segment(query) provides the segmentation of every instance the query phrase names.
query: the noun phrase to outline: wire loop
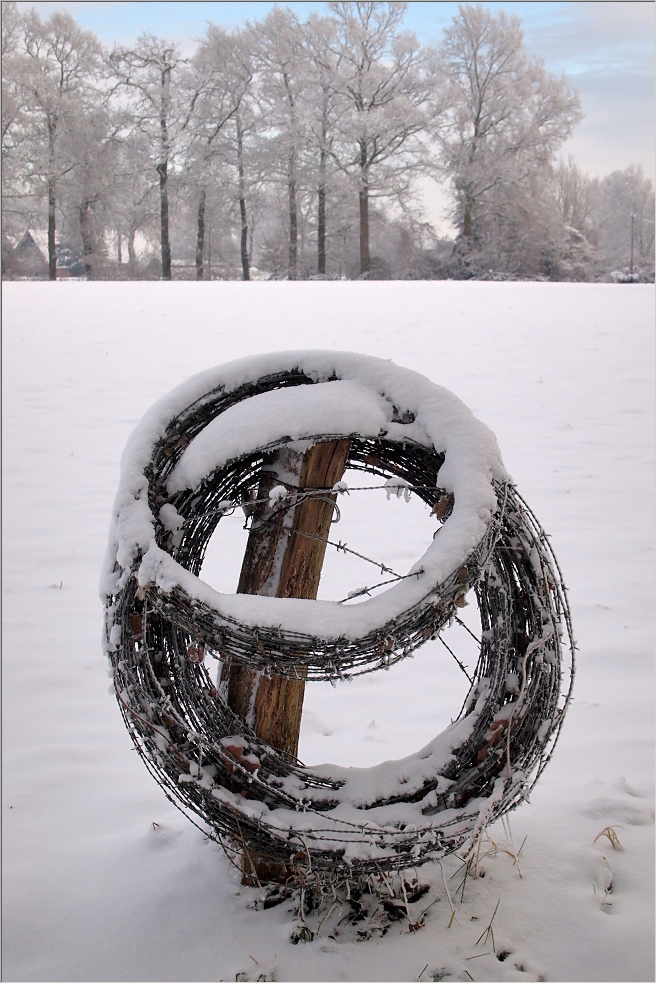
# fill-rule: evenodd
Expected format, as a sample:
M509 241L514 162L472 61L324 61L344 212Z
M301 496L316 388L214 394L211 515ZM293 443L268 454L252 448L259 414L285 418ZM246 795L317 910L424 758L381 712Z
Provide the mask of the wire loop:
M141 553L116 568L116 588L106 599L106 651L111 662L119 707L136 747L152 775L179 808L204 820L210 837L230 842L231 850L286 863L302 846L316 870L350 877L382 869L401 869L469 847L481 827L524 800L551 756L571 693L574 668L571 620L563 580L547 536L526 503L510 483L494 483L497 507L478 543L441 584L430 583L418 602L357 638L331 638L291 630L282 625L250 625L228 615L178 582L165 589L139 580ZM471 676L451 648L470 685L454 724L413 757L369 769L363 788L355 788L351 771L337 766L311 770L265 744L229 709L202 661L206 655L250 667L266 674L332 682L394 665L455 620L468 592L476 596L482 628L477 665ZM212 471L196 488L167 495L167 478L185 446L221 411L221 398L211 393L174 417L154 447L144 474L158 547L196 578L216 524L245 502L251 504L263 461L284 440L250 451ZM439 502L448 522L440 475L445 453L410 438L401 441L350 434L351 448L347 467L394 480L433 509ZM292 370L242 387L240 399L283 385L300 385ZM311 495L324 498L341 490L297 490L280 505L286 509ZM365 556L395 581L425 577L421 569L402 576ZM562 638L566 634L570 659L564 668ZM332 544L338 551L356 553L339 540Z

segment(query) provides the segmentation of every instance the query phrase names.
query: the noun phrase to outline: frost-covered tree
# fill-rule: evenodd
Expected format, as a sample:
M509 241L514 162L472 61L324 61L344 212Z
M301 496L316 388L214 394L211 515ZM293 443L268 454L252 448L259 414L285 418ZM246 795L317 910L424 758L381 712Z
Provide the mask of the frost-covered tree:
M655 191L653 182L646 176L640 165L632 165L622 171L615 171L603 178L600 184L599 204L595 217L598 225L600 242L599 247L601 257L608 267L634 272L634 267L649 268L654 272L655 240Z
M169 190L170 168L175 156L184 112L178 97L178 75L184 61L176 45L147 33L143 33L133 47L115 47L108 58L115 81L115 88L129 95L130 126L147 136L152 167L157 177L159 197L161 262L162 279L171 280L171 250L169 226Z
M227 270L235 268L229 245L236 231L242 280L249 280L260 188L263 182L263 169L267 170L267 180L272 180L271 165L259 147L266 142L263 133L263 113L256 87L256 43L251 30L244 29L226 33L210 24L191 66L197 93L190 104L191 112L184 124L186 139L186 184L198 201L196 216L196 260L197 278L205 255L209 258L211 246L207 233L207 222L212 220L215 230L215 246L221 243L221 263Z
M548 203L552 219L553 247L553 261L548 272L555 279L578 280L593 279L595 274L596 254L599 238L596 216L599 207L600 193L599 181L583 172L577 165L573 158L569 157L567 161L561 160L557 166L552 168L550 179L543 187L539 197Z
M98 112L99 94L97 84L101 69L101 48L94 35L81 29L68 13L56 12L44 23L33 9L21 16L11 7L8 12L9 26L2 36L8 53L2 64L9 77L3 79L3 112L5 108L5 91L8 95L6 114L3 118L3 145L14 184L13 195L31 195L47 203L48 266L50 280L56 279L56 223L64 180L75 172L80 176L96 145L97 133L91 139L88 127L81 124ZM15 156L19 156L19 168L12 167Z
M334 158L337 145L337 125L340 113L339 74L341 56L337 43L337 21L333 18L320 16L314 12L302 26L307 71L303 92L304 97L301 109L304 115L304 128L308 150L314 165L316 205L317 272L318 276L326 276L328 224L338 190L342 184Z
M228 33L209 24L205 36L195 54L184 84L189 92L189 111L182 125L187 133L187 181L192 181L197 195L195 264L197 279L203 279L206 247L206 204L213 184L225 184L218 172L229 170L237 163L238 173L240 168L240 145L243 152L243 138L240 114L252 81L254 72L252 52L245 32ZM241 216L241 256L244 279L249 279L247 245L248 227L243 189L235 197L239 199Z
M287 277L291 280L297 279L299 241L300 183L306 175L306 162L303 158L306 145L302 115L300 110L306 78L305 73L307 58L300 22L291 10L274 7L263 22L252 27L252 34L257 44L256 51L259 80L259 90L263 111L263 126L260 137L267 145L267 154L270 164L270 177L275 175L284 186L287 210L288 252Z
M26 142L29 134L27 115L21 81L23 73L19 48L22 30L22 18L15 3L4 3L2 10L2 164L1 172L2 182L2 254L4 271L5 256L11 248L8 237L12 233L19 236L30 223L26 203L31 201L31 191L26 182Z
M61 178L60 185L59 205L63 218L62 227L68 239L77 249L84 272L88 279L95 279L107 271L106 229L111 221L111 203L118 191L116 181L118 148L115 144L111 116L101 101L94 105L90 105L77 122L74 131L65 133L62 143L68 157L76 160L76 165Z
M576 229L581 235L590 236L594 234L595 214L599 204L600 194L599 180L590 177L579 168L571 155L567 162L561 160L553 172L553 196L560 220L565 228Z
M402 29L406 3L357 1L328 3L326 13L302 20L288 9L274 8L263 21L229 33L210 24L189 63L170 42L146 35L104 57L95 36L80 29L69 15L55 14L46 23L11 2L3 3L2 35L3 71L2 128L3 258L26 227L48 228L49 275L55 276L57 242L64 240L91 276L113 274L104 254L115 251L120 275L139 276L138 252L150 251L165 280L172 277L172 233L177 262L203 279L214 262L218 275L248 279L254 266L268 276L424 276L428 275L593 278L637 263L644 273L654 261L653 185L634 167L594 182L571 161L555 165L555 155L581 115L576 93L527 54L518 18L463 4L438 49L420 49L415 37ZM445 259L445 243L433 245L415 197L416 177L423 173L449 181L458 236L450 266Z
M24 126L24 95L21 82L22 71L19 51L22 31L22 19L15 2L3 4L1 28L2 44L2 159L9 161L18 148Z
M160 207L158 190L153 181L150 141L146 135L132 127L130 119L126 120L120 117L116 124L115 152L113 180L106 210L107 223L116 237L117 261L122 274L133 280L139 275L136 241L139 235L155 243L158 253L160 240ZM124 243L127 250L127 265L124 269Z
M341 145L340 164L353 178L358 188L360 271L363 276L370 272L370 241L369 218L370 202L373 197L399 199L408 192L411 178L426 160L426 146L422 139L427 129L430 88L425 58L414 34L400 30L407 4L398 2L330 2L329 7L337 23L337 38L335 44L337 67L335 84L344 106L339 121Z
M451 182L454 204L453 215L464 252L470 252L482 246L491 219L498 224L506 218L515 227L518 223L517 201L527 196L528 186L541 172L546 176L555 154L581 117L578 97L565 80L547 71L541 61L527 54L519 19L479 5L459 5L459 13L445 32L439 51L445 111L438 118L435 133L440 145L442 169Z
M257 150L257 138L261 115L257 104L253 99L243 100L238 112L235 116L233 160L237 171L237 204L239 211L240 241L240 258L243 280L250 280L250 268L253 252L253 241L260 197L264 183L264 174Z

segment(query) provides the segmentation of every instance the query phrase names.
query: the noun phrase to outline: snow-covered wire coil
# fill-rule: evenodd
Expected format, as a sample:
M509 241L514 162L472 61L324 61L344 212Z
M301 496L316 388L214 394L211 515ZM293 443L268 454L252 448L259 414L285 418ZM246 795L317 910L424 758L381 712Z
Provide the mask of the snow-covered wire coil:
M283 353L222 367L189 381L158 404L139 426L125 453L103 582L106 611L106 645L119 706L139 753L170 799L184 811L201 817L213 838L226 839L239 851L285 863L302 850L316 869L353 875L383 868L404 868L467 847L485 824L522 801L544 768L560 730L572 685L573 645L568 604L558 565L544 531L505 473L493 436L455 397L418 375L379 360L344 353ZM252 499L266 456L283 445L346 437L351 441L347 467L398 480L441 515L444 524L424 555L391 589L358 605L218 595L198 578L209 538L234 503ZM406 657L455 618L470 588L477 598L482 630L479 657L468 694L454 724L413 756L366 770L327 765L310 770L262 742L226 705L202 662L205 652L274 675L334 680L388 666ZM567 668L562 667L563 633L570 649Z

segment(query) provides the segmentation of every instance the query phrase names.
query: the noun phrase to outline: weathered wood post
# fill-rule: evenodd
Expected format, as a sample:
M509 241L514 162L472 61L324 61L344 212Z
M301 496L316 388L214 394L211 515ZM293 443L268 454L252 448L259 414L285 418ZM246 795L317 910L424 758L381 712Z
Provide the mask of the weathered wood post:
M280 502L268 500L270 491L280 484L293 493L299 489L332 488L343 476L351 441L344 439L317 443L303 453L289 448L282 448L263 466L257 497L252 523L238 585L238 593L257 594L273 597L316 599L336 495L326 496L330 499L308 498L292 508L282 509ZM222 683L227 686L227 703L236 714L255 731L259 738L288 755L297 757L305 683L303 679L269 678L247 667L231 666L223 669ZM254 884L256 880L265 881L278 877L282 868L259 858L243 858L244 884Z

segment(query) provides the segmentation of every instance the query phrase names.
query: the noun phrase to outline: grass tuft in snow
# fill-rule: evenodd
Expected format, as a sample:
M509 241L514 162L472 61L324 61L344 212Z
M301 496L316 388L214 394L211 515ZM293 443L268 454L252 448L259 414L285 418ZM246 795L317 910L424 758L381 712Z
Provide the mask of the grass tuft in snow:
M604 836L608 839L614 850L623 850L623 847L616 833L616 827L623 829L622 825L608 825L595 837L593 843L597 842L598 839Z

